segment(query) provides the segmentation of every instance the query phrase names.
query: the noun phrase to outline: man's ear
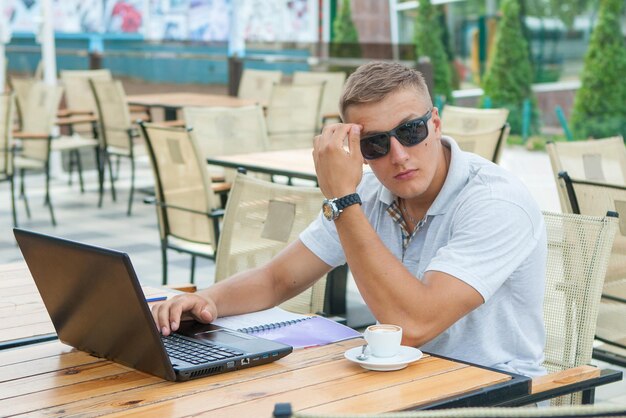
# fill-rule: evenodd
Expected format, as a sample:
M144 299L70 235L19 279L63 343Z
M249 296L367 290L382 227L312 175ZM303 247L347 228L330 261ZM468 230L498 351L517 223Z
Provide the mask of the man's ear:
M440 133L442 129L441 120L441 119L439 115L439 111L437 107L433 107L431 113L432 111L432 115L431 117L435 131L435 132Z

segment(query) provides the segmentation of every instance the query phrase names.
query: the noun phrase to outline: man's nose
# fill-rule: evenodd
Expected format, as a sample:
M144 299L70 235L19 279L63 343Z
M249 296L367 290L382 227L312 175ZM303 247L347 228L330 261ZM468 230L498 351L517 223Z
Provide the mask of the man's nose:
M409 155L407 151L405 146L400 143L395 136L390 136L390 148L389 153L393 164L394 163L399 163L403 162L407 160Z

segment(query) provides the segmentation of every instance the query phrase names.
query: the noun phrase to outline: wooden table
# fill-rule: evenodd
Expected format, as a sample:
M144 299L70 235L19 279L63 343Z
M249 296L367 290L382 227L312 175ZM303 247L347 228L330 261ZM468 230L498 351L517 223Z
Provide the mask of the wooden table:
M129 105L133 105L144 106L150 108L158 107L165 109L165 120L172 120L176 119L177 110L181 109L186 106L215 107L238 107L256 104L256 100L238 98L230 96L213 94L191 93L186 93L174 92L172 93L147 94L127 96L127 101Z
M210 164L233 168L243 168L249 171L258 172L275 175L282 175L291 178L298 178L316 181L317 179L312 153L312 148L306 149L297 149L289 150L269 151L221 156L207 158L207 163Z
M224 417L271 416L275 402L290 402L295 410L311 412L378 412L448 405L488 405L525 395L529 390L529 379L433 356L427 356L402 370L390 372L370 372L343 358L344 351L362 343L360 339L320 347L298 350L282 359L270 364L180 383L169 382L75 350L59 342L50 342L0 352L0 411L5 415L33 414L54 416L116 414L131 413L137 416L186 416L198 414Z
M0 348L10 348L19 345L56 339L56 333L37 289L24 262L0 266Z

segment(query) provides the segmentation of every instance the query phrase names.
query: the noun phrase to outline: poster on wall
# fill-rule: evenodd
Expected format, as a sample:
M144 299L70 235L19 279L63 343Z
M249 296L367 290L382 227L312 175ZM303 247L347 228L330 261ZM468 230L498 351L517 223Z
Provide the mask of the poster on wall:
M151 0L147 3L143 0L52 0L55 31L59 32L76 33L102 32L109 33L142 33L149 39L161 39L226 42L229 36L232 16L236 16L242 24L244 36L247 41L282 42L315 42L317 38L317 0ZM40 14L39 0L4 0L0 5L14 32L36 32ZM150 14L144 18L144 4L148 4Z
M102 21L102 0L53 0L52 7L54 30L58 32L70 33L91 32L100 32L103 30ZM37 32L41 14L39 1L33 0L5 0L2 12L11 26L14 32Z
M106 32L113 33L141 33L143 21L142 14L143 0L104 0L104 27Z

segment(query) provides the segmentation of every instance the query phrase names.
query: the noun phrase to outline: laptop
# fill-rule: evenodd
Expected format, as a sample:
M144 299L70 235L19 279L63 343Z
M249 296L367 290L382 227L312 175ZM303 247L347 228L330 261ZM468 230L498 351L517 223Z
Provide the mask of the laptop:
M203 324L193 321L182 321L180 330L167 337L160 336L128 254L14 227L15 237L61 341L77 349L171 381L182 381L255 366L272 362L293 352L291 346L208 324Z

